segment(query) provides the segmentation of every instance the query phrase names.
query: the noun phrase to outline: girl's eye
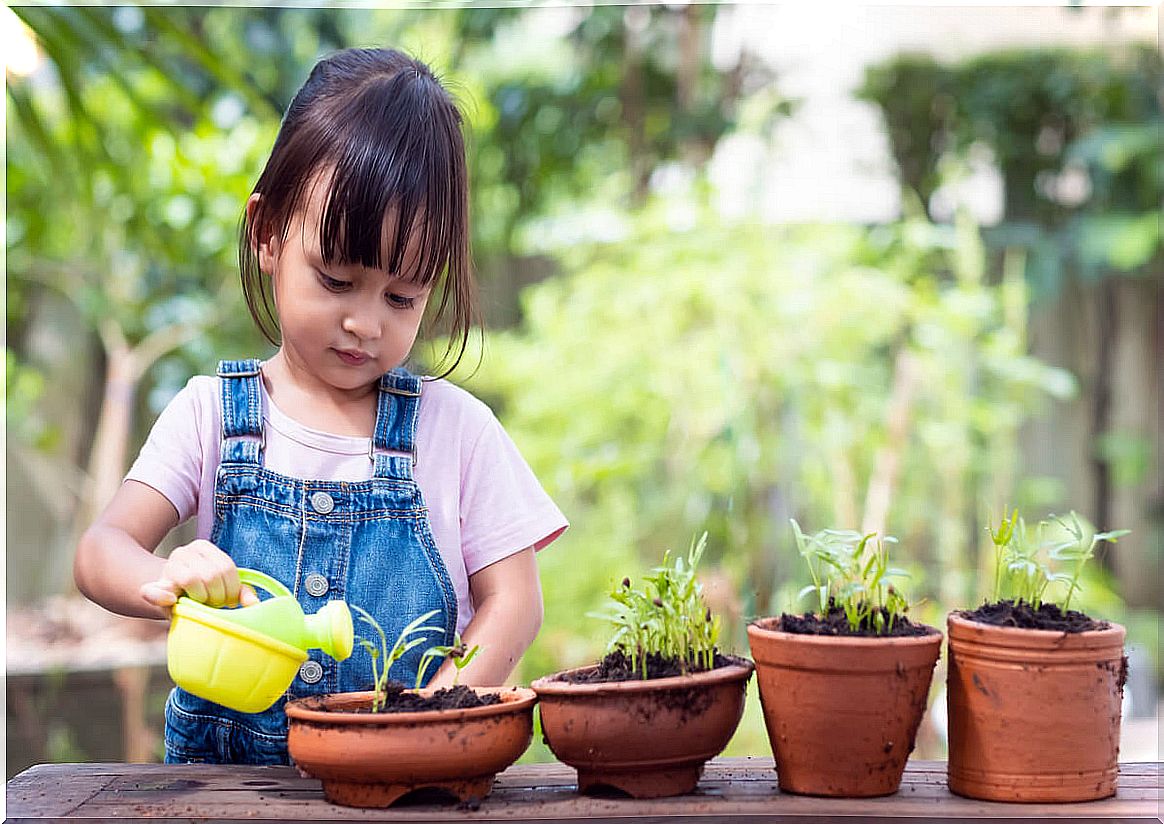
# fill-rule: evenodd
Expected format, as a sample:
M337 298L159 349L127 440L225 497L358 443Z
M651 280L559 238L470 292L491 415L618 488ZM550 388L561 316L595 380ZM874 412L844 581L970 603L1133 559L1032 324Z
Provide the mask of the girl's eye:
M412 297L390 293L387 293L387 300L392 306L403 309L411 309L415 304L416 299Z
M329 290L338 292L346 289L352 284L348 281L338 280L320 272L318 274L321 283Z

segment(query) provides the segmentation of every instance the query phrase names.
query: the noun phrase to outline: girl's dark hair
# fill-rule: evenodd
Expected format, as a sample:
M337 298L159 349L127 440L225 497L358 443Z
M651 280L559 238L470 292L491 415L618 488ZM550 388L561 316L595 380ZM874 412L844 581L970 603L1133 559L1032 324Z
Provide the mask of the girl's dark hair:
M446 357L457 347L456 358L443 376L454 370L463 356L477 311L468 237L468 183L461 115L453 99L425 64L393 49L347 49L318 62L286 111L270 156L253 190L261 195L252 214L243 219L240 235L240 268L243 292L251 315L266 338L278 346L278 324L268 280L260 271L255 241L273 234L285 240L292 218L307 202L310 187L318 181L329 189L319 224L320 251L325 263L355 264L398 272L413 232L419 232L419 265L410 279L419 286L442 285L434 320L439 320L451 307L450 334ZM394 221L391 250L383 249L385 220Z

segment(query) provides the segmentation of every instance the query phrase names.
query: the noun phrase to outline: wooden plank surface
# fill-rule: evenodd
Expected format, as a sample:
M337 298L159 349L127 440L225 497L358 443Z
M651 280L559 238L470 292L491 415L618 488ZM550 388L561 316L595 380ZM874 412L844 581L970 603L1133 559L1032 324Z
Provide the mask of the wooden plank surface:
M771 757L717 759L708 764L696 793L667 799L635 800L619 796L582 796L576 793L574 771L559 763L514 766L499 775L491 795L476 806L463 805L432 792L420 792L385 810L359 810L326 803L317 780L301 777L294 768L203 765L81 764L37 765L14 777L7 785L7 821L30 821L151 818L184 821L328 820L417 821L450 820L545 821L579 819L635 819L638 823L681 819L684 824L725 820L817 823L835 820L849 824L914 819L970 822L985 819L1143 822L1160 819L1160 763L1121 764L1119 791L1114 798L1078 804L1001 804L961 798L948 792L944 762L910 762L899 793L878 799L823 799L779 793Z

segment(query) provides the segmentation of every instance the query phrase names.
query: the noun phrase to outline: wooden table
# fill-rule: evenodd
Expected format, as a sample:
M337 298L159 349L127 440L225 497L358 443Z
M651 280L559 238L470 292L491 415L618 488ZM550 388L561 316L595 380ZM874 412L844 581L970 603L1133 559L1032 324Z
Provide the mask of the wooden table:
M464 820L541 821L571 819L636 819L642 821L682 820L686 824L719 821L758 822L882 822L905 819L971 822L983 819L1010 819L1132 822L1160 820L1160 763L1123 763L1117 796L1106 800L1075 804L1001 804L964 799L948 793L944 762L910 762L897 795L863 800L813 798L779 793L771 757L720 758L709 763L695 794L656 800L635 800L616 796L589 797L576 794L574 771L558 763L513 766L498 776L492 794L474 807L445 801L444 797L418 792L386 810L359 810L326 803L317 780L302 778L294 768L155 764L50 764L33 766L7 783L7 821L153 818L184 821L327 820L401 821Z

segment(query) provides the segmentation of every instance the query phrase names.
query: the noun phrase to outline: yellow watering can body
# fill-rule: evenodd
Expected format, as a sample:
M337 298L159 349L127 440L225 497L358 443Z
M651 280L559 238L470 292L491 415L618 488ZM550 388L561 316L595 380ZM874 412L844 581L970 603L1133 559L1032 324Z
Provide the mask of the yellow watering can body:
M175 605L167 642L167 660L170 677L180 687L193 694L240 712L256 713L271 707L291 684L301 664L308 658L307 649L319 648L339 662L349 657L355 640L350 610L343 601L330 601L314 615L305 615L293 595L279 581L254 570L239 568L239 581L269 591L274 597L248 607L214 608L182 596Z

